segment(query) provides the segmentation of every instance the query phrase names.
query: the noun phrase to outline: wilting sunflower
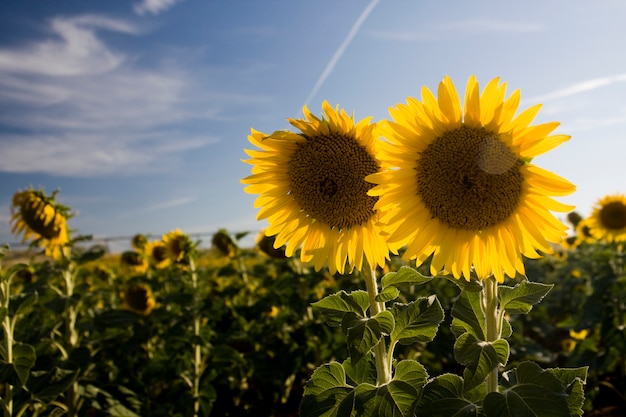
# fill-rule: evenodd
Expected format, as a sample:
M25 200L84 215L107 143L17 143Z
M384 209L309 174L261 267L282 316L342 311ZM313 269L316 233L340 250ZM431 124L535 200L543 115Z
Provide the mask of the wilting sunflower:
M212 236L211 244L213 248L217 250L220 254L226 257L234 257L237 251L237 246L231 237L225 229L221 229Z
M621 242L626 241L626 197L622 194L608 195L600 199L596 204L590 217L585 220L585 225L587 225L591 233L596 239L610 242Z
M148 315L152 311L156 304L150 288L144 284L132 284L127 287L123 295L123 301L124 307L144 315Z
M349 271L362 268L364 254L370 266L383 265L389 254L389 248L378 226L379 216L374 206L378 198L366 194L373 184L366 182L365 177L378 171L380 163L375 159L377 139L374 133L375 126L368 117L357 123L344 110L334 109L325 101L322 106L324 113L322 119L314 116L305 105L303 112L306 119L288 119L290 124L302 132L278 131L268 135L252 129L249 141L261 150L245 150L251 159L243 161L252 165L252 174L241 181L247 185L245 192L261 195L255 200L255 207L261 208L256 219L267 219L269 224L265 234L276 237L274 247L286 246L286 254L289 258L301 246L301 261L312 262L318 271L326 262L331 272L344 272L347 262Z
M550 211L570 211L572 207L559 203L550 197L571 194L576 188L565 179L531 164L531 159L570 139L565 135L549 135L559 124L555 122L529 126L541 107L535 105L515 116L520 100L519 89L505 100L506 85L497 78L489 82L481 94L475 76L469 77L466 89L464 107L450 78L446 76L439 86L437 98L425 86L422 90L422 103L414 98L389 109L393 120L381 125L381 135L387 140L381 146L384 171L370 176L368 180L378 184L369 194L380 198L375 207L389 212L383 216L392 243L407 243L405 256L422 263L432 254L431 273L451 273L457 278L464 277L469 280L472 267L481 280L493 275L501 283L505 274L513 278L517 272L524 274L522 256L538 258L538 251L552 253L550 242L559 243L567 228Z
M188 235L184 234L179 228L161 236L166 249L167 256L174 262L182 262L185 258L189 256L194 247Z
M144 246L144 250L149 259L150 263L157 269L163 269L167 267L171 264L171 260L168 256L166 246L163 241L156 240L147 242Z
M11 216L12 232L17 235L23 234L23 243L32 238L33 244L45 249L45 254L59 260L62 256L63 249L69 242L67 226L67 221L70 209L55 202L56 191L51 196L47 196L41 191L31 189L24 191L20 191L14 194L11 207L12 217Z

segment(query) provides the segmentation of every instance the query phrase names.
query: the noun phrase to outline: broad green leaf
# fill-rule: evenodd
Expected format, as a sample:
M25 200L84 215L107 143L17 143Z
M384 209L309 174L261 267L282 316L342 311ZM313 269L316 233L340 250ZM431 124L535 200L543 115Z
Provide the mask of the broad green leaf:
M135 312L128 310L107 310L95 316L94 322L97 326L107 328L126 328L139 320L142 316Z
M460 297L455 301L451 310L451 314L453 318L451 329L455 336L458 337L464 333L468 332L480 340L484 340L486 332L485 327L485 316L481 306L480 293L476 292L472 292L462 291Z
M396 364L393 380L396 381L403 381L415 388L422 388L426 383L428 378L428 374L424 366L418 362L413 360L402 360Z
M28 391L30 391L32 399L38 400L44 403L48 403L55 399L73 383L77 377L80 370L72 370L62 369L56 366L46 371L33 371L27 383Z
M431 281L434 277L425 276L409 266L401 266L397 272L391 272L382 277L381 282L383 290L391 286L397 287L397 286L420 285Z
M400 292L396 287L391 286L391 287L384 288L375 298L376 301L381 302L386 302L394 300L399 296Z
M27 270L31 267L27 264L23 263L17 263L13 265L3 274L0 273L1 281L4 281L10 279L16 274L23 270Z
M418 404L418 415L434 417L478 417L480 408L477 405L463 397L464 387L464 381L460 376L452 374L444 374L433 379L424 386L423 395Z
M415 415L415 409L418 398L418 390L413 387L404 381L393 380L388 384L379 387L369 384L362 384L358 386L355 392L355 406L356 416L361 417L409 417Z
M353 364L358 363L364 355L368 352L381 340L383 333L380 323L374 318L369 319L361 319L354 323L351 327L347 329L347 341L349 353Z
M362 359L354 366L350 358L346 359L342 364L347 377L348 383L355 386L363 383L376 384L377 376L376 366L372 354L368 352L363 359Z
M350 386L346 384L346 375L342 365L336 362L331 362L317 368L313 373L310 380L305 384L303 398L300 407L300 417L343 417L352 415L354 399L354 387Z
M510 314L526 314L531 311L533 305L538 304L553 287L553 285L523 281L513 287L503 286L498 286L498 296L500 300L500 307Z
M35 290L34 292L21 293L10 297L9 311L9 315L12 317L19 314L23 314L27 313L30 308L37 302L38 298L38 294Z
M505 389L500 392L489 393L484 399L484 409L487 417L516 417L520 416L539 417L555 417L570 416L570 407L568 403L568 396L561 381L549 372L543 370L536 364L532 362L522 362L517 368L504 374L501 380L501 384Z
M410 303L406 304L395 303L391 310L392 313L395 318L395 327L391 334L392 344L396 342L403 344L409 344L419 342L428 342L433 340L437 332L439 325L444 320L444 311L435 295L428 297L421 297Z
M588 371L588 367L582 367L580 368L571 368L567 369L563 368L559 368L547 369L546 371L554 376L562 382L566 386L565 390L568 395L568 402L570 410L570 414L573 416L582 416L583 412L582 408L585 400L584 389L584 385L586 381Z
M333 326L337 326L341 325L345 314L351 312L355 314L360 318L365 318L367 309L369 308L369 299L366 291L358 290L348 294L344 290L328 296L319 301L312 303L313 308L323 314L329 325Z
M391 334L395 326L395 320L393 314L389 311L383 311L372 317L380 324L382 332L387 335Z
M81 253L73 253L72 256L73 260L79 265L81 265L99 259L107 253L107 249L106 246L100 245L94 245L85 251Z
M13 366L22 386L25 386L29 377L31 368L35 365L36 357L35 349L31 345L20 343L13 344Z
M470 390L482 383L483 383L489 372L501 364L506 364L509 354L509 346L507 341L502 339L492 342L487 342L476 339L476 337L469 333L463 333L457 340L454 346L454 354L457 361L466 367L464 373L465 389Z

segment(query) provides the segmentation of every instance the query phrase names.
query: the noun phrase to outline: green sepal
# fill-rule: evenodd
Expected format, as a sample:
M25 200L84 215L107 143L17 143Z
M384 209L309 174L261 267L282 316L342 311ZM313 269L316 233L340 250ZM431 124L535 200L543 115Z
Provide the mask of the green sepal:
M501 364L507 364L509 353L509 345L506 340L500 339L493 342L487 342L479 340L473 335L469 333L465 333L456 340L454 347L455 360L466 367L464 371L464 389L468 391L483 383L490 371L496 368Z
M526 314L531 311L532 307L540 302L555 285L551 285L527 281L523 281L513 287L503 286L498 286L498 297L500 301L500 307L510 314Z
M470 400L464 397L464 380L460 376L452 374L444 374L429 381L424 387L422 397L418 404L419 415L434 417L476 417L480 415L480 407Z
M396 287L400 286L421 285L429 282L435 277L431 277L423 275L413 268L406 266L401 266L397 272L390 272L383 276L381 280L381 283L383 290L391 286Z
M365 318L367 309L369 308L369 298L367 292L360 290L354 291L349 294L342 290L334 294L328 296L319 301L312 303L312 307L323 315L329 325L334 326L340 326L344 320L344 315L348 313L354 313L359 318Z
M392 345L396 342L403 344L410 344L420 342L428 342L433 340L440 324L444 318L444 311L439 301L435 295L427 297L421 297L412 302L405 304L395 303L391 309L392 314L395 319L395 327L391 333Z

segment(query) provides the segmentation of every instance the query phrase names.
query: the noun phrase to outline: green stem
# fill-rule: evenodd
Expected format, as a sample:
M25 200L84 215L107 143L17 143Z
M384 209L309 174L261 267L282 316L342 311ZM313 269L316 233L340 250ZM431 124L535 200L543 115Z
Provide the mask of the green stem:
M374 354L377 373L377 381L378 385L383 385L389 383L391 380L391 367L390 362L387 361L386 342L384 336L374 348ZM369 274L363 274L370 303L370 316L373 317L385 310L385 304L379 302L375 299L378 294L378 287L375 269L370 267L366 260L363 270L370 270Z
M14 326L8 314L10 295L10 278L2 282L1 287L3 305L2 306L7 313L3 320L2 325L4 331L5 353L4 361L9 365L13 365L12 350L14 330ZM13 385L9 384L5 384L4 395L3 400L5 404L5 416L10 417L13 413L13 403L12 399L13 393Z
M74 276L73 265L70 259L71 253L69 247L64 247L64 258L68 263L62 273L65 283L65 294L67 298L65 323L66 355L69 356L73 350L78 345L79 337L76 326L78 311L72 300L74 292ZM65 403L67 407L67 417L74 417L78 414L80 398L78 391L78 382L75 380L68 388L65 393Z
M483 300L483 307L485 315L486 336L487 342L494 342L501 338L501 317L498 310L497 282L493 276L483 280L483 289L482 294ZM498 391L498 366L490 371L486 379L486 392L489 393Z
M193 318L194 344L193 369L192 391L193 403L193 416L198 417L200 410L200 403L199 399L200 395L200 383L202 358L201 353L201 347L198 342L200 337L200 316L198 312L197 298L196 298L198 286L197 274L194 261L192 257L189 258L193 293L194 295Z

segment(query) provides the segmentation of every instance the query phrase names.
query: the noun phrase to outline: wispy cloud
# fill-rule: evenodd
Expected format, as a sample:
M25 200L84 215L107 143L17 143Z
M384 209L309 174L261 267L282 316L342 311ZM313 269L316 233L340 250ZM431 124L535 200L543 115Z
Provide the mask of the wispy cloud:
M508 21L484 18L473 18L470 19L442 22L441 21L430 24L421 31L371 30L366 32L367 35L376 38L386 40L408 42L428 41L436 39L449 39L453 37L494 33L537 33L545 30L545 26L539 23L529 22Z
M134 5L134 10L136 14L143 15L149 13L156 15L170 8L175 4L182 0L144 0Z
M19 48L0 48L0 172L38 172L72 176L118 174L132 174L172 169L184 152L216 143L220 138L199 135L188 129L211 119L222 120L229 118L222 110L240 103L258 103L268 98L198 89L194 82L198 78L186 68L169 65L142 68L137 65L136 58L109 46L99 37L99 31L104 30L136 36L142 33L138 27L126 21L93 15L66 18L58 17L49 22L50 37Z
M370 14L378 3L380 0L372 0L360 15L351 28L348 34L334 54L315 84L313 88L306 99L304 104L307 105L316 95L328 77L332 72L334 68L358 32L360 28Z
M526 102L545 102L564 98L595 90L609 85L626 81L626 73L624 74L619 74L611 76L596 78L580 82L558 90L542 95L529 98L523 101Z

